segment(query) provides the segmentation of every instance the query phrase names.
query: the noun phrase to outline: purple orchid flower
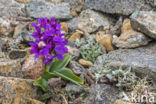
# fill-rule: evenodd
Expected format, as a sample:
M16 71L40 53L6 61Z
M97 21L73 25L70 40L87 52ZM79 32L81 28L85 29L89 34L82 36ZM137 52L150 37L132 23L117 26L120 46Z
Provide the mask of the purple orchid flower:
M39 58L37 57L42 56L45 58L44 64L48 64L52 62L54 58L58 58L56 59L60 60L64 59L63 55L67 53L68 53L68 49L65 47L68 41L64 39L64 34L61 33L61 24L58 24L58 23L54 17L53 17L49 19L47 17L43 18L38 18L38 23L32 23L32 26L35 27L36 31L31 35L35 38L35 42L33 43L28 44L32 46L30 53L35 54L35 58Z

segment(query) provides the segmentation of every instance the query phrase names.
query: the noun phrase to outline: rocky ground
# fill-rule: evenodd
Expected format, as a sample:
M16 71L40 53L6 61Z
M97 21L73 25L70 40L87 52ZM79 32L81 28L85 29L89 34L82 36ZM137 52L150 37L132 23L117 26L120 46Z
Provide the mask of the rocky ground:
M155 104L149 102L150 97L146 102L133 102L129 99L132 93L140 95L152 93L156 94L156 0L0 0L0 104L136 104ZM53 78L49 80L49 93L44 93L38 88L33 86L33 81L41 75L44 69L42 65L42 59L34 60L34 56L29 54L30 46L27 44L35 40L31 36L31 34L34 30L30 23L36 21L38 17L56 17L60 22L66 37L69 41L68 45L69 53L73 56L72 60L68 66L73 72L81 77L85 82L82 88L66 81L63 81L59 78ZM92 36L94 39L89 40L88 36ZM83 43L86 50L83 50L82 45ZM137 81L133 85L129 82L132 82ZM136 73L133 77L131 73ZM101 49L101 52L96 50ZM129 68L131 72L128 72Z

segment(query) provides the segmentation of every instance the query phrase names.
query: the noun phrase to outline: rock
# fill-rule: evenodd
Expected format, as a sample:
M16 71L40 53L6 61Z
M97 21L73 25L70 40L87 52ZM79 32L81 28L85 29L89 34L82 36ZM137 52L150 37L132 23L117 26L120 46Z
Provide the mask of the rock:
M110 30L110 34L116 35L115 34L117 35L120 34L122 25L123 19L121 16L116 23L115 26L113 26Z
M3 43L1 39L0 40L0 58L3 58L4 57L4 53L2 51L2 47Z
M36 100L31 98L27 98L19 97L19 96L15 98L13 102L15 104L46 104L42 102L41 102L38 100ZM9 104L7 103L2 103L5 104Z
M105 47L101 44L99 44L100 49L101 47L102 54L106 54L107 52Z
M72 47L76 47L74 42L72 42L68 41L67 46Z
M155 6L156 8L156 0L146 0L146 2L154 8Z
M125 19L122 26L121 31L121 35L117 38L113 39L113 43L116 47L121 48L135 48L141 46L147 45L150 40L150 39L143 34L139 32L134 31L132 27L131 26L130 19Z
M21 26L19 25L18 25L15 30L13 38L15 39L9 38L11 39L7 39L9 40L8 44L10 49L20 49L18 48L23 49L26 47L24 46L28 46L28 43L36 41L35 40L31 35L32 33L33 32L26 29L25 28L24 26L22 29L22 26L18 28L18 26Z
M71 94L81 93L82 91L81 86L78 86L74 84L69 83L69 84L66 85L65 89L67 93L73 93Z
M25 73L24 76L24 78L27 78L36 79L41 76L41 75L44 70L43 59L41 57L36 59L34 59L34 55L32 55L28 56L25 60L23 65L22 66L22 72Z
M56 102L52 99L50 99L47 104L57 104L57 102Z
M70 31L74 32L74 31L78 29L78 17L74 17L76 18L72 18L71 20L67 21L67 23L69 27Z
M64 32L65 30L65 34L68 34L69 29L68 28L68 24L66 22L62 22L60 23L61 25L61 29L62 27Z
M12 50L9 52L9 58L12 59L24 58L26 56L27 52L28 51L23 50L16 49Z
M130 30L134 30L133 29L131 26L130 19L124 19L121 30L121 33L124 33Z
M58 90L60 88L61 89L62 84L63 86L63 81L61 81L61 78L52 78L48 80L48 89L49 91L54 90L57 88Z
M46 104L42 102L41 101L29 98L26 99L26 104ZM22 103L24 103L23 101ZM20 103L21 103L21 102L20 101Z
M23 30L16 35L18 36L15 36L13 40L12 38L8 40L10 41L8 42L10 50L11 49L26 49L24 48L28 47L28 43L33 42L36 40L31 36L32 32L33 31L27 31L29 30L25 29Z
M137 32L133 30L129 30L129 31L123 33L117 38L113 39L113 42L112 42L116 47L121 48L135 48L141 46L147 45L151 39L150 39L143 34L139 32Z
M111 85L101 84L96 84L92 85L90 90L89 93L90 93L88 97L85 101L85 104L113 104L116 99L117 99L119 91L115 88L110 86Z
M0 11L0 17L4 17L4 18L8 17L9 19L12 18L10 19L15 18L16 18L20 16L25 16L24 10L21 9L24 9L24 4L19 3L14 1L15 0L0 0L0 8L1 6Z
M2 52L8 52L10 43L11 41L12 43L13 39L8 37L1 37L0 39L1 43L0 41L1 45Z
M81 59L78 61L79 63L80 64L87 67L90 67L94 64L90 61L87 61L83 59Z
M20 3L23 3L25 4L29 1L26 0L14 0Z
M14 60L4 59L0 59L0 76L11 77L23 77L22 73L21 72L21 65L19 60Z
M73 56L73 60L74 58L75 60L79 58L80 54L80 50L74 47L68 46L67 45L68 51L68 53Z
M130 18L131 18L131 22L132 26L135 30L139 31L152 38L152 39L156 39L156 12L154 11L137 11L133 13Z
M91 33L96 31L100 28L104 29L106 30L110 28L111 23L113 20L113 19L107 16L89 9L85 10L84 10L80 13L79 17L76 17L67 22L69 27L71 31L74 31L78 29L82 30L84 32Z
M121 49L113 51L98 57L96 61L93 66L93 67L90 68L91 71L102 70L106 68L107 69L119 69L117 68L121 67L125 69L131 68L132 70L132 71L136 72L137 75L145 77L146 76L153 78L154 81L156 78L156 61L156 44L155 42L146 46L134 49Z
M21 16L19 17L16 18L16 19L18 22L22 21L26 22L27 21L33 21L33 18Z
M68 5L68 3L54 4L43 1L33 1L35 2L30 2L27 4L26 5L26 9L25 7L27 15L30 17L36 18L41 17L50 17L48 18L52 17L56 17L58 19L71 19L72 17L70 13L69 3Z
M84 0L64 0L64 2L69 3L72 9L73 8L77 8L83 6L84 2Z
M133 12L141 9L142 10L149 10L152 8L149 5L148 6L144 0L132 0L134 1L126 0L119 0L121 1L115 0L95 0L97 1L93 0L85 0L85 5L90 8L99 11L106 13L113 14L128 15L132 14Z
M0 99L0 103L5 104L12 104L10 103L17 104L21 104L20 102L22 102L22 104L42 104L44 103L37 103L37 100L36 103L35 103L33 99L38 99L38 98L40 94L38 92L37 87L34 87L33 84L33 80L25 79L27 80L23 79L15 78L8 77L4 77L0 76L0 95L1 95ZM34 103L31 103L32 102Z
M78 16L79 13L81 13L81 11L85 9L84 4L84 0L64 0L65 3L69 3L70 5L71 10L71 14L73 17Z
M83 32L78 30L76 32L72 34L68 40L71 41L73 41L77 39L80 39L81 35L83 35Z
M14 29L14 27L12 25L11 20L8 19L0 18L0 36L12 36Z
M115 50L114 49L113 45L112 44L112 35L108 34L106 34L102 31L99 31L96 35L96 41L105 47L108 52L111 51Z
M46 2L50 2L55 4L59 4L63 2L63 0L45 0Z
M16 38L21 32L22 34L22 32L26 27L27 24L21 24L23 23L19 24L15 27L15 28L13 36L13 38Z
M131 103L120 100L117 100L113 103L116 104L133 104L135 103Z
M102 14L89 9L82 11L78 20L78 28L81 30L85 32L90 33L97 31L100 27L106 30L107 28L108 30L110 26L110 22L107 16L106 15L102 15Z
M32 32L33 31L29 31L25 29L20 32L19 33L15 38L14 42L13 43L17 45L21 43L27 43L34 42L35 39L31 36Z
M4 58L5 56L3 52L2 52L0 48L0 58Z
M74 17L78 16L78 15L75 9L72 9L71 11L71 15Z
M85 69L82 65L75 61L71 61L69 64L69 68L76 74L79 75L84 73Z

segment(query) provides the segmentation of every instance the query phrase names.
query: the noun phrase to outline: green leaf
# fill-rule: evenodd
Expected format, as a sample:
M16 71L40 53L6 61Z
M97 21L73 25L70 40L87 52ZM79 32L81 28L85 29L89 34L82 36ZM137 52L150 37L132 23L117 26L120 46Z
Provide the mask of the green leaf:
M112 71L113 76L114 75L117 75L119 72L119 70L114 70L116 71Z
M49 71L45 71L42 73L42 77L46 80L47 80L55 76L54 73L48 72Z
M104 74L109 74L111 71L111 69L106 69L104 70L103 71Z
M48 81L48 79L52 78L53 76L54 78L54 73L50 73L49 70L49 66L46 65L44 72L42 74L42 78L43 78Z
M36 86L41 87L44 92L46 92L48 87L48 83L47 82L44 78L40 77L35 81L34 81L33 85Z
M53 62L52 63L49 70L51 72L62 69L62 68L66 67L66 66L69 62L71 60L71 56L69 54L65 54L64 57L64 59L60 61L60 60L57 59Z
M117 83L116 85L117 87L121 87L123 85L121 83Z
M74 83L78 85L83 84L83 80L77 76L73 74L71 70L67 68L65 68L59 71L54 71L55 75L62 78L66 80L69 80Z
M110 80L114 79L112 78L114 77L110 74L107 74L106 77Z

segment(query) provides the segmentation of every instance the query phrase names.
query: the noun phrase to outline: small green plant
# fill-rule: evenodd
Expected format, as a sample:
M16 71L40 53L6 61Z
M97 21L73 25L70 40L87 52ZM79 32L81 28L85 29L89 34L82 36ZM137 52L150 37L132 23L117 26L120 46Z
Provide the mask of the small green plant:
M127 70L123 70L120 66L120 68L116 70L108 69L101 70L103 71L97 74L96 75L97 79L102 78L100 77L104 77L111 83L115 83L117 87L122 88L126 88L128 89L133 88L131 87L137 83L137 75L136 77L135 73L131 72L131 69Z
M155 88L154 84L152 80L149 80L147 76L143 76L145 77L143 79L139 78L136 85L134 86L132 86L132 91L128 92L127 93L129 99L130 97L130 101L133 102L136 101L134 100L133 99L135 95L136 100L137 103L137 101L142 103L138 103L140 104L150 104L149 101L154 102L154 101L156 94L154 88L155 90ZM144 98L143 100L141 99ZM150 103L153 104L155 103ZM140 102L139 100L140 98Z
M139 96L144 94L148 94L147 95L151 93L152 93L152 89L151 91L152 87L154 88L155 87L151 85L153 84L147 80L147 77L146 77L142 79L138 79L140 80L136 82L138 83L134 86L133 87L133 91L130 93L134 93ZM151 84L150 85L150 83L151 83Z
M92 61L94 63L97 57L98 56L102 54L102 50L99 44L99 42L98 44L92 36L89 36L87 40L85 41L80 41L78 38L75 43L76 43L76 45L81 51L82 58L86 60Z

